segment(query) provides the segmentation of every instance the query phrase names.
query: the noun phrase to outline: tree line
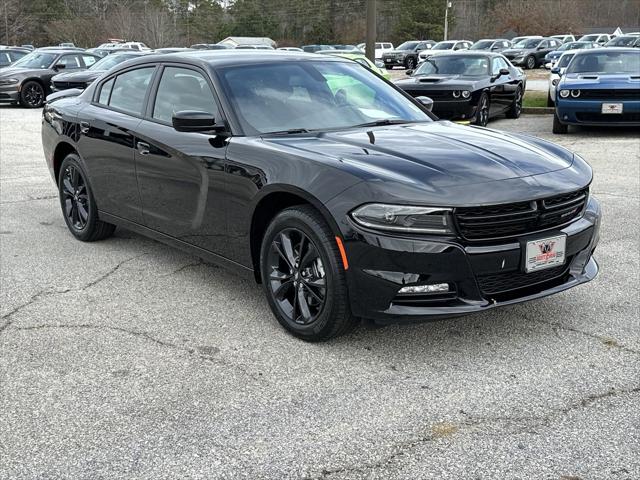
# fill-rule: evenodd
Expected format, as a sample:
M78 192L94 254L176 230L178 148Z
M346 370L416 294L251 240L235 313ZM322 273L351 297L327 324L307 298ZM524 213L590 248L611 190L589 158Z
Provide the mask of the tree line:
M276 40L281 47L314 43L330 44L339 43L354 44L364 41L366 0L3 0L0 6L0 44L32 44L40 46L69 42L88 48L112 38L141 41L152 47L173 46L187 46L194 43L214 43L228 36L265 36ZM640 25L640 0L451 0L453 5L449 12L450 37L469 39L501 36L508 32L519 34L549 34L570 32L579 33L588 26ZM377 21L378 39L398 44L408 39L425 39L442 40L446 0L377 0Z

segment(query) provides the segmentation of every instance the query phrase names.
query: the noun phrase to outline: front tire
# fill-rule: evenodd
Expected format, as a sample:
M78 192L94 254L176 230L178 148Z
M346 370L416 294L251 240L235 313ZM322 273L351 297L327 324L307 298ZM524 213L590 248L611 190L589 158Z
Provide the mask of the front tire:
M39 108L44 104L45 98L45 92L43 87L38 81L28 81L21 87L20 96L20 104L26 108Z
M552 131L555 134L567 134L568 132L568 125L564 124L561 123L557 114L555 111L554 115Z
M405 67L410 70L415 68L416 63L416 59L413 57L408 57L405 61Z
M345 271L335 237L321 215L312 206L296 206L284 210L275 217L265 232L261 248L260 264L262 281L269 304L279 323L293 335L307 341L323 341L344 334L355 325L355 320L350 311Z
M520 117L522 110L523 95L522 88L518 87L516 91L514 100L506 114L506 118L516 119Z
M488 123L489 118L490 106L489 98L486 92L483 92L478 102L474 124L478 126L486 127Z
M526 68L529 69L535 69L537 65L537 63L536 58L532 55L530 55L526 60Z
M80 241L91 242L105 239L114 233L116 226L99 220L97 206L79 158L76 154L70 154L62 161L58 182L60 203L65 221L70 232Z

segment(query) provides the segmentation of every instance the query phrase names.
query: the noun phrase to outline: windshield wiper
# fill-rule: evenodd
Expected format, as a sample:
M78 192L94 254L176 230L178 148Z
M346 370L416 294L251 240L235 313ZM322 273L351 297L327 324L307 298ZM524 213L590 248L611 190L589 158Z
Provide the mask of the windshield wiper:
M408 120L390 119L381 119L374 121L365 123L352 126L351 128L365 127L380 126L400 124L410 123L412 122Z
M291 134L308 133L311 131L310 130L303 128L293 128L295 129L290 129L278 131L267 132L264 134Z

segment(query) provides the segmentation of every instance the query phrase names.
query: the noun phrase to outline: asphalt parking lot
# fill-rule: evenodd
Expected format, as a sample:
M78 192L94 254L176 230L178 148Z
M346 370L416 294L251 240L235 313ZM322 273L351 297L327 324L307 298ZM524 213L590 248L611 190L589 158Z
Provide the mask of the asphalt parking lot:
M41 112L0 106L0 478L191 478L424 479L429 478L640 479L640 327L639 296L640 227L640 139L637 131L592 129L563 136L551 135L551 116L532 116L491 122L490 128L519 131L551 139L581 154L595 169L593 189L605 209L601 243L596 254L602 272L593 282L550 298L467 317L420 325L365 328L326 344L308 344L290 337L275 321L259 287L200 260L122 229L107 241L83 245L67 232L39 140Z

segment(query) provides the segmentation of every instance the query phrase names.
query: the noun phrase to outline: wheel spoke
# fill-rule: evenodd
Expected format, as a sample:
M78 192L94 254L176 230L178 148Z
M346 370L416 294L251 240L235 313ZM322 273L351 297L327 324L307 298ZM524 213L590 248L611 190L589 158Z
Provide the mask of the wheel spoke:
M72 196L74 195L74 189L69 178L65 177L63 181L63 187L64 193L69 195Z
M72 199L67 198L66 200L65 198L65 214L67 217L67 218L71 219L72 215L73 207L73 203Z
M298 297L297 292L294 291L293 297L292 308L292 318L294 322L297 322L298 317L297 312L298 308Z
M298 302L303 319L307 322L311 319L311 314L307 300L304 294L304 288L299 288L296 293L297 299L298 297Z
M291 273L286 273L282 272L277 269L276 270L275 267L270 275L270 280L286 281L287 280L293 277Z
M305 281L306 284L311 287L316 288L325 288L325 279L320 277L316 278L314 278L306 280Z
M293 284L293 279L292 281L291 279L284 282L275 290L274 294L275 298L281 301L283 300Z
M295 255L291 238L289 233L284 232L280 234L280 243L284 252L285 259L292 268L295 265L296 261Z
M305 234L302 234L300 242L298 246L298 252L297 256L296 261L300 269L301 267L301 260L304 254L305 244L309 242Z
M86 223L86 222L88 218L88 212L82 204L83 203L78 202L77 206L79 213L81 221L82 219L82 224Z
M324 302L324 298L325 297L321 296L315 292L313 290L308 283L304 283L306 284L303 284L307 292L312 296L320 303Z
M314 260L318 258L318 253L314 245L313 244L309 244L308 252L306 254L302 259L300 262L300 269L302 269L306 267Z
M73 188L74 194L77 189L78 185L78 172L76 168L74 168L70 171L72 172L71 177L72 175L72 180L71 182L73 186Z

